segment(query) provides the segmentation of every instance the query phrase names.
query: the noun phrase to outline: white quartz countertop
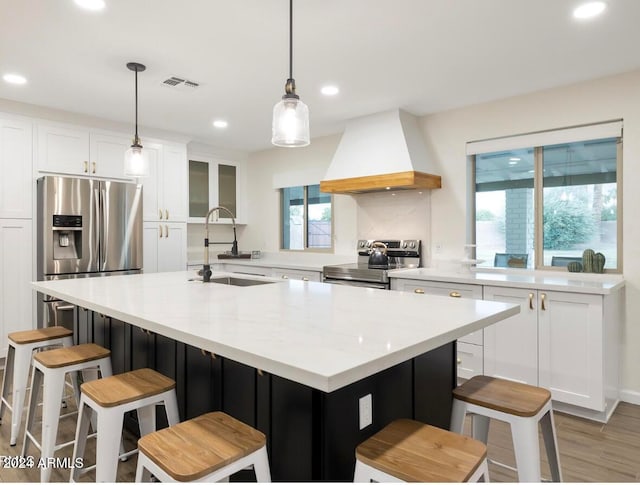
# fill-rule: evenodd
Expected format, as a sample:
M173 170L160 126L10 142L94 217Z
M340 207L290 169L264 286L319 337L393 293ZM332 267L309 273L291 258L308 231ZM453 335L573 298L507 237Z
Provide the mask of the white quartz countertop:
M625 281L621 275L586 274L553 271L489 272L475 271L463 273L443 270L434 268L419 268L394 270L389 273L390 278L399 278L417 280L486 285L536 289L595 294L609 294L624 287Z
M460 299L302 281L251 277L275 282L271 284L243 287L188 281L192 272L177 272L33 282L36 290L222 356L326 392L330 392L433 349L519 312L519 305L467 299ZM229 274L214 272L213 278Z

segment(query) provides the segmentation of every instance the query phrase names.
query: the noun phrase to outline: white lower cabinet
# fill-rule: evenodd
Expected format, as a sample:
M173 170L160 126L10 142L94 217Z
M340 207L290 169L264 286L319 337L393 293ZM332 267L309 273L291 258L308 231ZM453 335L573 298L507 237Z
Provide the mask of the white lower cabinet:
M450 283L391 278L391 289L419 294L425 294L458 298L464 298L483 299L483 289L481 285ZM483 374L483 330L478 330L458 339L457 348L458 378L468 379L474 376Z
M603 296L552 291L540 292L539 325L539 384L551 391L554 399L565 403L605 412L605 360L604 350L608 342L603 317ZM612 355L607 355L606 359L619 360L618 352Z
M520 304L520 313L505 320L489 326L484 329L484 375L508 379L538 386L538 291L534 290L502 287L484 286L484 299L516 304Z
M186 234L187 230L186 223L167 223L145 222L143 226L143 268L145 273L176 271L184 271L186 266L187 240Z
M250 275L259 276L271 276L271 268L258 266L237 264L229 263L224 263L221 270L234 273Z
M30 283L33 279L32 248L32 221L27 219L0 219L0 358L5 358L7 350L7 335L12 332L34 328L33 297Z

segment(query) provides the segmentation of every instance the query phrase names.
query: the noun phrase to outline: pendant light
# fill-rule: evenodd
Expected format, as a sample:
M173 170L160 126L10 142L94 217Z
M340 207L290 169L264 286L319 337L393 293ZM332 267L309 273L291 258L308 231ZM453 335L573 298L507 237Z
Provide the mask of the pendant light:
M125 176L141 177L148 176L148 164L146 158L146 152L144 152L138 134L138 72L142 72L147 68L142 64L134 62L130 62L126 64L128 69L135 72L135 135L131 147L125 152L124 167L124 172Z
M293 44L292 38L293 24L293 16L292 9L293 0L290 0L289 33L289 77L286 82L285 87L285 94L280 102L275 105L273 111L272 134L272 144L277 146L286 147L295 147L306 146L310 144L309 125L309 111L307 107L299 98L295 91L295 81L293 78L293 56L292 52Z

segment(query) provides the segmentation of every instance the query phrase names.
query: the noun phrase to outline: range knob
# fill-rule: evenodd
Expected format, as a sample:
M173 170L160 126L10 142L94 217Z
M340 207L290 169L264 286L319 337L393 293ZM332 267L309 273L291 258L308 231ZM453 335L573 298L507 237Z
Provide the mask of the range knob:
M359 246L360 248L364 248L365 246L365 241L359 241Z
M415 242L416 241L412 241L409 243L409 247L412 249L414 249L416 245Z
M406 249L408 245L407 242L403 242L402 247L404 249Z
M366 246L368 248L370 248L372 243L369 241L367 241Z

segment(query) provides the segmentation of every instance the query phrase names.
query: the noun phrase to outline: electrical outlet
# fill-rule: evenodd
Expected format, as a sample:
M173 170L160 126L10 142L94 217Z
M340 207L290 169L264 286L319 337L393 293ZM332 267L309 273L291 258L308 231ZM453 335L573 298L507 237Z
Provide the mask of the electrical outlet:
M435 253L437 254L441 253L443 248L443 244L441 242L437 242L436 244L435 242Z
M361 430L368 426L372 424L372 395L368 394L359 399L359 429Z

